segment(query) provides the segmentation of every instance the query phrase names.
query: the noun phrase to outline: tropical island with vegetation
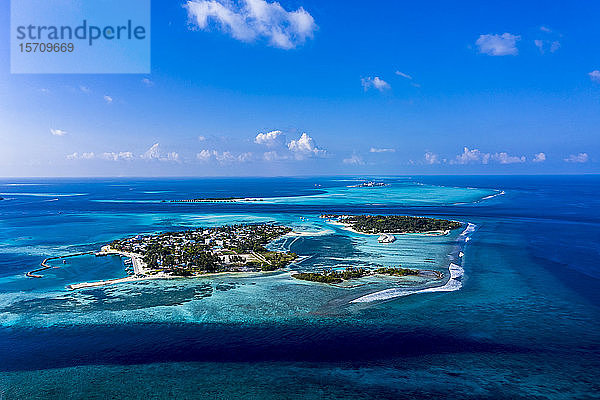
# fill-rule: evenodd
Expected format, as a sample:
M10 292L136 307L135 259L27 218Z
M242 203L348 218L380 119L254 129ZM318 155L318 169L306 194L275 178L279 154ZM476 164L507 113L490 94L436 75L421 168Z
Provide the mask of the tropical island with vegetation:
M291 232L291 228L283 226L267 224L241 224L174 232L167 232L156 235L138 235L134 237L111 242L109 246L111 250L123 251L140 255L150 271L160 271L179 276L191 276L195 274L220 272L260 270L265 271L272 271L286 266L296 258L296 254L292 253L267 250L264 246L279 237Z
M219 273L251 273L275 271L287 267L299 257L291 251L274 251L266 248L269 243L291 232L292 228L280 225L261 223L263 224L241 224L139 235L116 240L102 247L101 251L85 253L100 256L117 255L123 257L128 276L121 278L72 284L66 287L73 289L102 286L117 283L143 280L182 277L195 277ZM342 215L330 214L321 216L331 223L341 224L347 229L360 233L381 235L378 242L391 244L395 239L394 234L411 233L444 234L461 226L460 222L442 219L392 215ZM372 275L384 275L397 277L427 275L441 279L441 273L434 271L380 266L376 268L366 268L348 267L343 270L339 269L327 268L321 271L299 272L292 274L293 279L330 284L335 284ZM43 268L33 271L27 276L42 277L32 273L51 267L46 263L50 258L41 263ZM66 258L74 255L53 258Z
M457 221L425 217L390 215L347 215L325 214L320 217L327 219L328 222L340 224L352 231L359 233L383 235L385 242L389 242L393 241L391 235L396 234L418 233L421 234L446 234L455 229L459 228L462 224Z
M320 272L308 272L292 274L292 277L299 280L330 284L336 284L348 280L361 278L366 276L375 275L400 276L419 276L423 271L398 267L381 267L373 270L364 268L348 267L344 270L325 269ZM426 271L429 272L436 272L434 271Z
M131 269L131 275L125 278L69 285L70 289L99 286L115 283L147 279L200 276L215 273L250 272L273 271L286 267L297 259L297 254L290 252L268 250L265 245L292 231L290 227L270 224L240 224L146 235L138 235L114 241L104 247L96 256L119 255L127 258L126 263Z

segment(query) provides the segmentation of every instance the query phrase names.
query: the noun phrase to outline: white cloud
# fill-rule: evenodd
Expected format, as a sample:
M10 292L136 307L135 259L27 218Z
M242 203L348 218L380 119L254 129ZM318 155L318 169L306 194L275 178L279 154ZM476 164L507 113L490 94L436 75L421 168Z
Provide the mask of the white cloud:
M493 153L495 154L488 153L484 153L477 149L470 149L464 146L462 154L458 155L455 159L450 161L451 164L487 164L491 161L497 162L503 164L523 163L527 160L525 156L513 156L505 152Z
M541 152L534 155L534 159L532 161L536 163L538 163L546 161L546 154L542 152Z
M499 162L500 164L504 164L523 163L527 160L525 156L512 156L508 154L505 152L502 152L498 153L492 154L490 158L495 161Z
M113 102L113 98L107 95L104 95L103 98L105 101L105 102L109 104Z
M270 152L265 152L263 155L263 159L270 162L271 161L275 161L287 159L288 157L284 155L279 154L277 151L268 151Z
M371 147L370 150L371 153L394 153L396 150L393 148L377 148Z
M516 44L522 37L508 33L501 34L503 35L493 34L480 35L476 42L480 52L486 54L494 56L517 55L518 51Z
M92 152L86 152L82 153L74 152L74 153L67 155L66 158L70 160L84 159L86 160L93 159L95 156L96 155Z
M343 159L343 163L345 164L354 165L363 165L365 164L362 158L362 157L359 156L355 154L354 154L348 158Z
M254 143L268 147L270 150L262 154L265 161L276 161L294 158L300 160L307 158L326 156L326 150L318 148L315 143L314 139L304 132L298 139L291 140L286 142L286 136L281 130L275 130L265 133L258 133L254 139Z
M134 156L132 152L106 152L102 154L101 158L112 161L129 161L134 159Z
M395 73L400 76L410 80L414 79L412 77L412 76L397 70Z
M149 160L170 161L174 161L179 162L179 154L175 152L170 152L163 155L160 150L159 143L156 143L150 147L145 153L140 156L142 159Z
M154 84L154 82L148 78L143 78L141 81L143 84L149 87L153 86Z
M490 154L488 153L483 153L477 149L470 149L467 147L463 147L463 153L457 156L456 156L455 160L451 161L452 164L460 164L481 163L486 164L489 162Z
M134 156L132 152L124 151L126 152L105 152L101 154L97 155L93 152L86 152L80 153L76 152L66 156L67 159L74 160L82 160L101 159L111 161L129 161L134 159Z
M547 51L550 51L550 53L553 53L557 51L560 47L560 42L557 40L552 40L554 41L548 40L537 39L533 41L535 45L539 50L541 54L543 54Z
M265 145L268 147L276 147L281 146L285 144L285 136L280 130L277 130L266 133L260 133L255 137L254 142L257 144Z
M541 26L539 30L541 38L534 40L534 44L539 50L541 54L548 52L553 53L557 51L561 47L561 43L558 39L562 37L562 35L545 26Z
M201 161L205 162L209 161L212 155L212 152L209 150L203 149L205 150L201 150L200 152L196 154L196 158Z
M64 130L58 129L50 129L51 134L54 136L63 136L67 134L68 133Z
M568 157L564 159L565 162L576 163L584 163L588 162L589 158L588 154L586 153L580 153L576 155L572 154Z
M299 139L295 140L291 140L288 144L288 148L294 155L296 159L303 159L307 157L318 156L323 156L327 153L325 150L317 148L315 144L313 139L304 132Z
M430 152L426 152L424 158L425 156L425 162L428 164L439 164L440 162L439 157L437 154Z
M368 89L373 88L382 92L391 88L391 87L387 82L382 79L378 77L367 77L361 79L361 83L365 91L370 90Z
M80 84L79 88L81 91L82 92L88 94L86 93L91 93L91 91L88 87L81 85Z
M131 152L119 152L119 158L125 160L132 160L134 157L133 153Z
M217 161L222 164L226 163L230 163L236 160L236 158L231 152L227 151L221 152L216 152L215 150L214 155Z
M199 141L201 142L206 141L206 137L201 135L199 136L198 137L198 141Z
M239 154L237 157L237 161L241 162L245 162L252 161L254 157L253 153L251 152L246 152Z
M591 80L595 82L600 82L600 70L594 70L588 74Z
M208 162L214 159L220 164L227 164L235 162L244 162L251 161L253 157L253 153L248 152L242 153L236 156L231 151L226 151L220 152L216 150L212 150L205 149L196 154L197 159L202 162Z
M168 153L167 153L165 158L161 159L163 160L168 161L176 161L178 162L180 158L178 153L176 152L170 152Z
M151 160L160 158L160 154L159 143L156 143L150 147L145 153L140 156L143 159Z
M199 28L206 31L209 27L209 21L213 21L224 31L236 39L247 42L253 41L259 38L266 38L270 45L276 47L284 49L292 49L304 43L307 39L312 38L317 26L312 16L301 7L294 11L287 11L277 2L269 2L265 0L241 0L237 2L226 0L189 0L185 5L189 19Z

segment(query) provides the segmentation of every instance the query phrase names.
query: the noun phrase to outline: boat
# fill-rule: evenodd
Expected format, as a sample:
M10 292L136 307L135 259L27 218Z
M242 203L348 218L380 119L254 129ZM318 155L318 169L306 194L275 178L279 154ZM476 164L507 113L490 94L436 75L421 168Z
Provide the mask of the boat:
M395 241L396 239L396 237L394 235L385 233L378 237L378 242L381 243L391 243Z

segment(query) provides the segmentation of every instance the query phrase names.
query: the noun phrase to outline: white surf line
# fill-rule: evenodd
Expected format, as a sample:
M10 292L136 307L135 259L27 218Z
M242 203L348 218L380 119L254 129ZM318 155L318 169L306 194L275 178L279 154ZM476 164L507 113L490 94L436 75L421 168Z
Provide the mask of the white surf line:
M350 303L364 303L383 300L387 300L399 297L402 297L415 294L437 292L450 292L459 290L463 287L462 279L464 275L464 269L459 265L452 262L449 266L450 279L442 286L435 287L414 291L401 288L394 288L388 289L362 296L354 300L350 301ZM459 235L458 240L465 242L469 239L468 235L475 231L476 225L469 222L464 231Z
M490 195L489 195L480 199L479 201L482 201L490 199L499 196L504 195L507 193L503 190L498 191L500 192ZM498 190L497 188L496 190Z
M428 288L416 291L406 290L408 289L393 288L384 290L360 297L350 302L352 303L364 303L376 301L385 300L406 296L414 294L434 292L449 292L458 290L462 287L462 283L461 279L464 275L464 269L457 264L451 263L449 267L450 274L450 278L445 285L437 287Z
M492 189L496 191L494 194L486 196L474 201L470 202L460 202L452 203L452 205L464 205L480 203L486 200L488 200L498 196L504 195L507 193L503 190L497 189ZM475 189L477 188L473 188L471 189Z

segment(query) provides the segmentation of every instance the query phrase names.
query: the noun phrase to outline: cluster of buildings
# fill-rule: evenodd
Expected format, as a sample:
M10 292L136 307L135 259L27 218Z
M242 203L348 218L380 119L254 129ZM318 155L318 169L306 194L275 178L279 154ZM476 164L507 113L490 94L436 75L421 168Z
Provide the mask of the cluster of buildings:
M377 187L388 186L388 184L382 182L368 181L369 182L364 182L359 184L348 186L350 188L369 187Z
M267 224L243 224L174 232L169 232L153 235L138 235L125 239L113 241L109 246L113 250L139 255L150 268L189 267L206 267L210 263L226 266L234 264L238 266L254 262L258 265L269 262L265 254L271 253L266 250L264 246L273 240L291 231L289 227Z

